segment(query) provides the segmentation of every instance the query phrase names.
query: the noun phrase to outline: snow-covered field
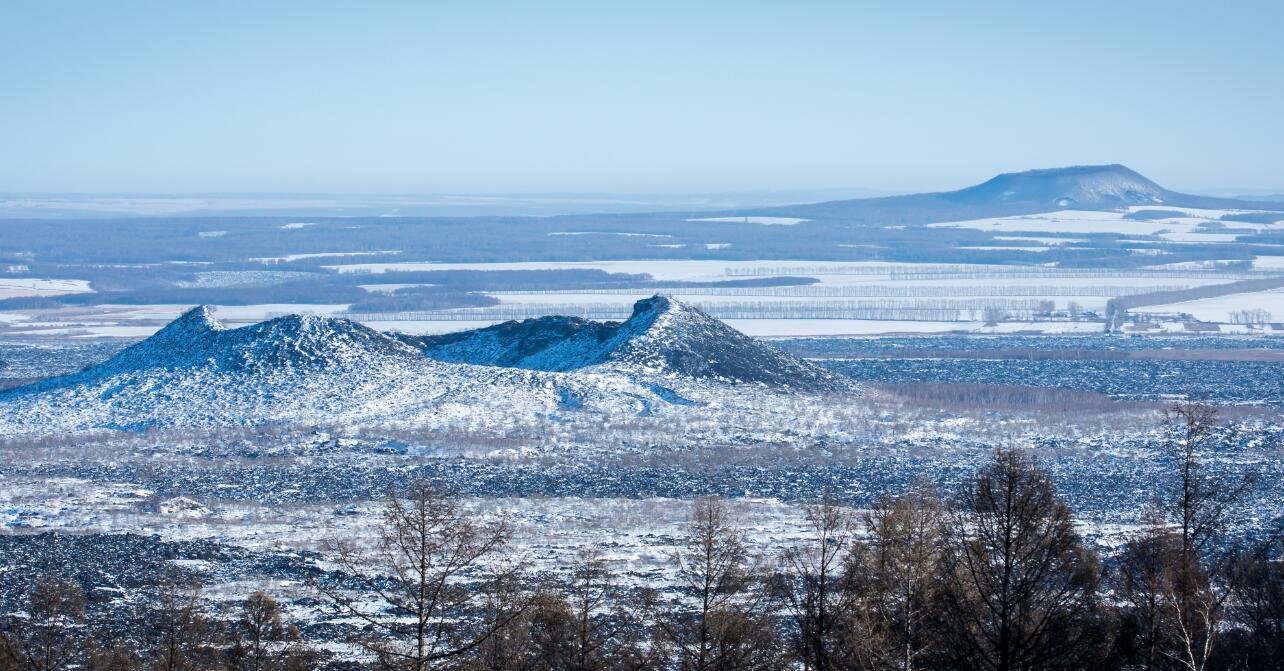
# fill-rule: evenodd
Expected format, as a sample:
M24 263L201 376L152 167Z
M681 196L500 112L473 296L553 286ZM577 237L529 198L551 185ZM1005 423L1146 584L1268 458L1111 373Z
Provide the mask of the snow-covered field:
M1261 309L1271 313L1273 321L1284 321L1284 288L1271 291L1233 295L1155 306L1147 306L1143 311L1154 312L1178 312L1187 313L1202 321L1221 322L1230 321L1230 313L1240 311Z
M1263 255L1256 257L1253 264L1254 269L1279 271L1284 274L1284 256Z
M186 305L159 304L155 305L115 305L108 304L82 308L64 308L53 310L0 312L0 322L4 327L6 336L144 337L149 336L193 306ZM213 306L218 317L236 326L258 322L275 317L290 314L334 315L347 310L347 304L262 304L241 306Z
M689 219L686 221L704 222L746 223L764 225L794 225L808 221L808 219L789 217L765 216L734 216L732 217L718 217L696 218Z
M152 510L142 505L157 493L140 484L123 482L97 482L76 478L29 479L0 476L0 527L106 533L155 533L164 541L219 539L229 544L255 551L319 551L325 539L342 539L362 545L375 539L383 503L379 500L314 505L264 506L245 501L163 497ZM463 498L460 503L485 519L504 519L511 525L516 553L537 572L566 570L587 547L610 548L603 556L631 580L656 579L672 571L671 558L685 534L693 502L688 499L660 498L629 499L615 498L496 498ZM772 555L803 536L806 526L804 506L768 499L747 497L730 502L730 512L755 554Z
M307 259L364 256L387 256L401 254L400 250L381 250L377 251L337 252L307 253L293 254L275 257L255 257L248 260L267 264L276 263L286 263L294 261Z
M990 232L1064 233L1075 234L1113 233L1127 235L1156 235L1166 240L1177 242L1232 242L1236 236L1232 234L1223 234L1208 226L1223 226L1240 229L1259 230L1273 230L1284 226L1281 222L1266 224L1239 222L1220 222L1219 217L1248 211L1212 210L1158 206L1134 206L1125 211L1090 211L1068 210L1043 214L990 218L931 224L930 227L968 228ZM1172 218L1152 219L1127 219L1126 214L1142 210L1164 210L1173 212Z
M672 281L703 281L726 280L735 272L747 274L758 268L776 269L819 265L846 272L877 274L879 270L895 267L912 268L922 264L891 264L880 262L812 262L792 260L761 260L737 261L702 259L641 259L637 260L455 263L403 262L340 264L326 266L342 272L367 272L376 274L393 271L482 270L487 271L569 269L600 270L613 273L650 273L655 280Z
M0 299L7 298L29 296L50 296L74 293L92 292L88 281L72 279L7 278L0 278Z
M403 263L354 264L335 267L345 271L368 270L372 281L361 286L371 293L385 293L413 285L376 282L385 270L430 269L526 270L556 268L593 268L615 273L648 273L658 281L717 282L789 275L816 278L815 284L783 287L674 288L598 291L493 292L503 306L529 306L531 315L578 314L588 306L608 307L626 313L633 302L657 292L673 293L695 304L802 306L875 305L896 309L946 303L971 306L958 321L932 321L933 317L890 315L883 319L813 319L802 313L790 320L767 314L757 320L726 314L735 328L756 336L833 335L996 330L981 325L978 305L1051 301L1056 309L1065 310L1072 301L1083 310L1101 312L1111 297L1139 292L1179 289L1233 281L1228 277L1203 276L1198 268L1174 268L1172 276L1144 272L1108 271L1096 276L1074 276L1074 271L1020 267L862 262L675 260L632 260L628 261L453 264ZM26 335L145 336L182 313L187 305L100 306L0 313L0 321L9 333ZM352 316L379 329L421 334L449 332L493 324L512 316L492 317L461 310L461 316L445 319L413 313L397 318L379 314ZM346 312L346 304L265 304L244 306L215 306L217 316L236 325L292 313L334 315ZM997 327L1000 331L1083 332L1097 327L1078 323L1035 323L1007 322ZM68 282L39 288L88 289L87 285ZM1226 321L1225 309L1214 312L1215 321Z

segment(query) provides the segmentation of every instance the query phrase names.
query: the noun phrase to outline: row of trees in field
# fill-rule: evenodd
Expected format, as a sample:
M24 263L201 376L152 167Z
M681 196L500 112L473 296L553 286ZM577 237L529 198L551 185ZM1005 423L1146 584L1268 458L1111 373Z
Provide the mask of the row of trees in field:
M789 300L691 301L692 305L717 319L841 319L864 320L949 321L975 320L983 314L1028 319L1036 314L1054 309L1055 303L1044 298L947 298L881 298L838 300ZM364 319L378 321L495 321L529 319L547 315L568 315L594 320L624 320L631 315L631 306L621 304L511 303L485 307L442 310L409 310L363 312L359 316Z
M738 266L726 268L723 274L734 277L787 275L793 276L840 275L875 276L885 275L894 280L989 279L1040 278L1044 279L1081 278L1136 278L1140 277L1184 279L1212 278L1223 279L1247 279L1272 276L1269 271L1238 270L1203 270L1160 268L1086 268L983 264L867 264L858 265Z
M1126 319L1128 311L1142 307L1161 306L1177 303L1244 293L1252 293L1276 290L1284 287L1284 276L1277 275L1258 279L1252 279L1222 284L1214 284L1173 291L1162 291L1118 297L1107 302L1106 315L1110 326L1116 327ZM1251 316L1256 317L1261 316L1251 312Z
M1052 669L1279 669L1284 662L1284 572L1274 535L1243 542L1230 533L1248 513L1240 508L1254 479L1221 477L1208 467L1208 457L1234 440L1207 407L1187 405L1173 409L1164 428L1172 470L1121 549L1105 556L1080 536L1074 516L1037 458L1020 448L1001 449L960 491L945 497L923 481L860 512L826 498L807 508L805 532L773 557L758 557L726 500L696 499L685 535L673 556L668 589L628 582L599 552L585 552L556 580L526 575L510 546L510 527L478 516L426 483L415 484L387 503L377 539L370 548L335 542L327 550L338 566L312 587L355 628L346 643L361 651L368 666L379 669L548 670L674 669L704 671L983 669L997 671ZM288 632L271 597L258 593L246 601L229 639L210 635L194 591L170 590L157 611L145 666L152 669L295 669L320 664ZM0 669L138 669L143 657L120 642L88 637L75 587L44 582L32 594L26 618L12 618L0 648Z
M1263 309L1256 308L1231 311L1228 316L1229 323L1234 324L1257 325L1270 324L1273 319L1272 313Z
M499 292L490 292L499 295L555 295L567 293L601 295L633 295L646 292L661 293L675 296L688 295L793 297L814 298L871 298L890 297L913 298L1016 297L1110 297L1184 289L1184 286L1163 285L1153 286L1120 284L1084 286L1062 285L983 285L971 284L919 286L915 285L877 284L731 287L669 287L657 283L625 288L522 290Z

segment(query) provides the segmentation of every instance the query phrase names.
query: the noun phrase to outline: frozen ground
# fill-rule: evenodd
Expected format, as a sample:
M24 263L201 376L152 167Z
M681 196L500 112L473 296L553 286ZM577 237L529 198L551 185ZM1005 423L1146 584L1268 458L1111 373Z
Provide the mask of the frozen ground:
M1284 289L1277 290L1240 294L1155 306L1149 306L1143 309L1150 312L1173 312L1188 313L1201 320L1213 322L1230 322L1230 312L1264 309L1272 315L1271 321L1284 321Z
M810 262L791 260L761 260L739 261L703 259L641 259L636 260L602 261L495 262L475 263L398 262L342 264L327 266L342 272L368 272L377 274L390 271L477 270L595 269L615 273L649 273L657 280L693 281L698 280L726 280L733 270L746 272L756 268L769 267L773 268L822 265L846 272L857 272L878 275L879 271L901 266L912 267L920 264L890 264L879 262Z
M991 218L932 224L928 227L947 228L967 228L994 233L1018 233L1109 234L1148 236L1170 242L1199 243L1233 243L1241 233L1222 233L1222 227L1252 232L1284 229L1284 221L1269 223L1253 223L1219 220L1226 215L1252 213L1245 210L1213 210L1159 206L1134 206L1122 211L1083 211L1071 210L1042 214ZM1128 214L1142 210L1150 212L1159 211L1170 211L1173 216L1161 218L1129 219ZM1066 239L1048 238L1031 238L1065 243ZM1016 236L995 236L1010 240Z
M1284 272L1284 256L1279 256L1263 255L1255 258L1253 265L1254 269L1270 270Z
M50 296L93 291L86 280L63 279L14 278L13 277L0 278L0 299L27 296Z
M304 253L273 257L256 257L249 260L266 264L287 263L299 260L310 259L359 256L388 256L402 253L396 250L383 250L378 251L336 252ZM292 225L287 224L281 228L287 228Z
M733 223L745 223L765 225L794 225L808 221L807 219L789 217L767 216L737 216L735 217L713 217L688 219L688 221L720 222Z

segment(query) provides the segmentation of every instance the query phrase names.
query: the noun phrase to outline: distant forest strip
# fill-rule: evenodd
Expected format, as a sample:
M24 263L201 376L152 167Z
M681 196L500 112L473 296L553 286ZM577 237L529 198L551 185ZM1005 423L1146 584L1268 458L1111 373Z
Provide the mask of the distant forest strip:
M301 273L253 270L212 271L146 271L116 268L103 270L91 280L93 292L48 296L17 297L0 300L0 310L52 309L110 304L242 305L284 303L311 304L350 304L357 312L449 309L494 305L499 301L477 292L507 290L535 290L584 291L608 288L634 291L803 286L817 282L815 278L794 276L719 280L701 282L659 281L644 273L612 273L596 269L564 269L491 271L471 270L415 271L379 273L345 273L327 272ZM412 284L387 294L372 293L361 285Z
M1048 279L1101 278L1111 279L1143 277L1181 279L1203 278L1226 279L1250 279L1275 275L1269 271L1237 270L1188 270L1165 268L1059 268L1039 266L1003 266L968 264L927 264L916 267L908 267L904 265L822 265L733 267L725 270L727 276L820 275L844 275L867 276L887 275L894 280L973 279L1007 279L1044 278Z
M1129 310L1149 306L1156 306L1244 293L1251 293L1284 288L1284 276L1279 275L1271 277L1197 287L1187 289L1157 292L1119 297L1108 301L1106 311L1108 317L1121 316Z
M930 286L851 285L773 286L765 283L751 286L735 285L733 281L696 285L689 283L649 283L646 288L673 295L708 295L819 298L867 298L890 297L919 298L1000 297L1109 297L1185 289L1187 285L1141 286L1113 285L1078 286L1050 285L1030 285L1014 286L992 285ZM638 288L603 288L574 290L573 293L601 295L622 295L636 293ZM565 294L570 291L559 289L496 292L515 295ZM785 278L761 278L767 280Z
M1151 349L1128 350L1010 348L1012 349L963 350L927 349L815 357L829 359L959 359L1040 361L1045 360L1132 360L1284 362L1284 350L1270 349Z
M997 309L1007 314L1028 315L1041 310L1040 301L1035 299L974 299L955 300L941 299L838 301L755 301L693 302L696 307L717 319L833 319L923 321L974 321ZM361 313L362 318L380 321L500 321L532 318L549 315L566 315L595 320L615 320L627 318L631 313L630 306L617 304L527 303L523 304L505 304L477 309L441 311L391 311L384 313Z

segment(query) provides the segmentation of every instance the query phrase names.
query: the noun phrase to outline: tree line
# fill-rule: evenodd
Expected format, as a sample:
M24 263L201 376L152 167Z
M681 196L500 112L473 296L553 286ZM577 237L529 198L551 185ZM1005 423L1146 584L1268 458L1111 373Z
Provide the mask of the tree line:
M1207 285L1178 290L1138 294L1118 297L1107 302L1106 314L1112 325L1118 326L1125 319L1129 310L1145 307L1156 306L1244 293L1253 293L1278 289L1284 286L1284 276L1271 276L1258 279L1250 279L1228 283Z
M1210 467L1210 457L1242 440L1207 407L1188 403L1169 410L1162 438L1171 469L1119 549L1105 554L1084 539L1048 471L1028 449L1003 448L958 491L946 495L922 480L860 512L827 497L806 508L806 532L773 558L756 556L730 504L721 498L696 498L682 539L672 556L667 590L629 581L598 551L584 551L555 579L528 574L511 545L512 531L504 520L483 518L426 482L415 483L387 501L374 543L359 546L336 539L326 548L336 567L315 579L311 588L337 613L358 625L344 642L361 653L364 665L334 668L483 671L558 670L804 671L951 669L1006 671L1057 669L1279 669L1284 662L1284 572L1277 533L1236 534L1251 519L1245 503L1255 478L1221 475ZM318 669L322 663L286 622L274 599L260 591L246 599L236 620L215 625L202 609L198 588L173 584L162 589L150 637L139 647L93 634L79 586L50 577L36 583L24 615L9 617L0 644L0 670Z

